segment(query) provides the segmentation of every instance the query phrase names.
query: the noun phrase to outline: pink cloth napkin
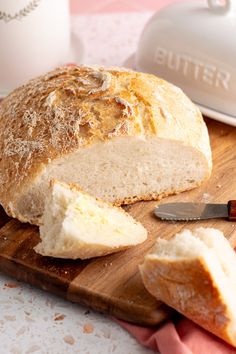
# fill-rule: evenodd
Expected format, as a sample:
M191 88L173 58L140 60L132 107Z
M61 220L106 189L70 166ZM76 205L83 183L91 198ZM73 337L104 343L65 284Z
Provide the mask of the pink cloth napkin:
M135 337L139 343L161 354L236 354L236 348L234 348L215 336L200 327L188 319L181 317L176 323L169 321L162 325L157 327L146 327L138 326L119 320L115 320L118 323Z

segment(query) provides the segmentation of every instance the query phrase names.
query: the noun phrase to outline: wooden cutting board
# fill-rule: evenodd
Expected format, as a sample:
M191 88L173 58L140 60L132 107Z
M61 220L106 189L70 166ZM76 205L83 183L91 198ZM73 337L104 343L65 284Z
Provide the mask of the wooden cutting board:
M232 245L236 247L236 223L222 219L199 222L162 222L153 217L153 210L157 202L140 202L125 208L128 212L143 224L149 232L148 240L144 243L129 250L112 255L86 261L80 261L62 260L39 256L33 251L33 247L39 242L38 228L7 217L3 210L0 211L0 270L19 280L29 283L56 294L72 301L87 305L92 308L135 323L152 325L159 323L171 315L170 309L147 293L141 282L138 265L142 263L144 255L151 250L157 237L169 239L177 232L186 227L191 229L196 226L206 226L219 228L230 241ZM200 188L164 199L160 203L179 201L208 202L226 202L230 199L236 199L236 128L210 120L206 120L208 125L213 153L214 168L212 178Z

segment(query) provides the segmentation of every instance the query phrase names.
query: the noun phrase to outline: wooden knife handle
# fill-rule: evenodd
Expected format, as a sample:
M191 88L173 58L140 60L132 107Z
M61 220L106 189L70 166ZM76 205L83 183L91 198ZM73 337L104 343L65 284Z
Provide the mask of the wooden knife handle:
M236 200L232 200L228 202L228 216L229 220L236 220Z

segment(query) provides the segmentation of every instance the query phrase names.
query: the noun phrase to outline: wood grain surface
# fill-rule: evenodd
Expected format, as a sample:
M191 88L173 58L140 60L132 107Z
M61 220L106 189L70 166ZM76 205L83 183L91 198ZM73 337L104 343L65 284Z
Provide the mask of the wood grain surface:
M191 229L197 226L206 226L219 228L231 242L232 246L236 247L236 222L222 219L192 222L164 222L157 219L153 216L153 210L158 202L140 202L124 208L147 228L149 235L146 242L129 250L112 255L85 261L78 261L55 259L48 257L43 257L36 254L32 248L39 242L38 228L7 217L3 210L0 210L0 270L19 280L29 283L68 299L68 300L86 305L92 308L135 323L151 325L157 324L164 320L173 312L162 303L157 301L147 292L142 284L138 267L143 261L144 255L151 250L157 237L169 239L177 232L186 227ZM226 203L230 200L236 199L236 128L222 124L212 120L206 120L209 130L213 155L214 168L211 179L199 188L164 199L158 203L175 202L213 202Z

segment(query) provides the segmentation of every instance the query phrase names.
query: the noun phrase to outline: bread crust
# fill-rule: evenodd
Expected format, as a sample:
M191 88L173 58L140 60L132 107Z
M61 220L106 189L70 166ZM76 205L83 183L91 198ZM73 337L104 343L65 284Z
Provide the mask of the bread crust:
M155 136L166 139L175 140L195 148L205 156L207 166L206 179L211 175L211 152L207 130L200 112L184 94L181 90L154 75L146 74L114 68L72 66L59 68L47 74L32 80L17 89L4 99L0 106L0 202L8 214L23 221L32 221L20 215L17 209L17 201L34 182L50 162L97 142L111 140L115 137L130 136L141 136L145 138ZM162 197L153 195L139 196L115 201L115 205L127 204L140 200L160 199Z
M140 266L141 275L145 286L150 293L155 297L168 305L224 340L230 344L236 347L236 332L232 330L234 318L235 314L231 313L230 309L218 287L213 276L209 269L208 265L203 257L184 259L163 259L155 257L155 255L147 255L144 264Z

